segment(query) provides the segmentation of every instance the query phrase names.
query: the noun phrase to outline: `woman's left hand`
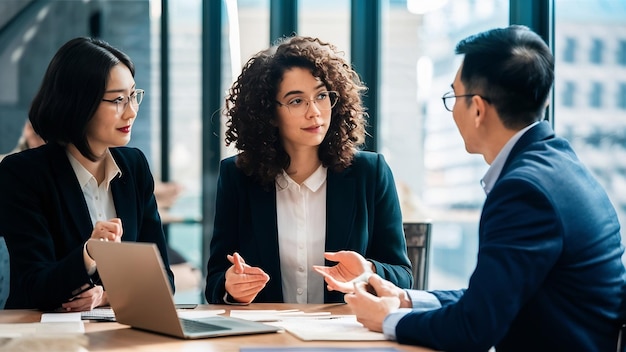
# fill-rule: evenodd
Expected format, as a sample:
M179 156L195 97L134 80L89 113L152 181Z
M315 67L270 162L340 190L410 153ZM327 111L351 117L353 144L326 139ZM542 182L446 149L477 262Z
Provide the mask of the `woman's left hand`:
M341 251L337 252L328 252L324 254L325 258L330 261L339 263L333 267L323 266L313 266L314 270L323 276L328 286L328 290L334 290L346 293L350 293L354 292L354 284L358 282L366 282L370 275L374 273L375 269L373 263L366 260L363 256L356 252L352 251Z

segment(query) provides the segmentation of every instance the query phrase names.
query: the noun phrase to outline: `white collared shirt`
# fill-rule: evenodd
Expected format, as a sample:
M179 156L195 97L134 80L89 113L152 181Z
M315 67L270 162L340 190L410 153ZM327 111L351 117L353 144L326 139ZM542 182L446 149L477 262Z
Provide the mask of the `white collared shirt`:
M282 282L283 297L285 303L324 303L324 284L323 277L312 270L313 265L324 265L324 259L326 228L326 211L327 167L320 166L315 172L300 185L294 181L284 172L276 178L277 221L280 263Z
M110 187L110 183L116 176L121 175L121 171L112 156L108 148L105 157L105 179L99 186L95 177L75 158L68 152L66 153L77 178L85 199L93 226L99 221L105 221L117 217L112 194ZM86 268L90 276L96 271L95 262L82 250Z

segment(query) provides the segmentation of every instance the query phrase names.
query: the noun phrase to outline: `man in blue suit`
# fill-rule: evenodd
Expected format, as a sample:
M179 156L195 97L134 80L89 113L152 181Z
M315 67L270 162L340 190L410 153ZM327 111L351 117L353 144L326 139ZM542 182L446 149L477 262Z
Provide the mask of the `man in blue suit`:
M477 264L466 289L455 291L420 291L402 290L375 275L368 279L377 296L367 293L365 283L356 285L355 292L344 297L361 322L370 329L384 332L388 339L449 351L485 351L494 346L499 351L615 351L624 310L626 273L621 259L623 252L617 215L606 193L580 161L566 140L556 137L549 123L542 120L554 78L554 62L549 48L539 36L523 26L512 26L481 33L461 41L456 48L456 53L465 55L452 86L453 91L442 96L445 106L452 114L469 153L481 154L490 167L481 182L487 197L480 218Z

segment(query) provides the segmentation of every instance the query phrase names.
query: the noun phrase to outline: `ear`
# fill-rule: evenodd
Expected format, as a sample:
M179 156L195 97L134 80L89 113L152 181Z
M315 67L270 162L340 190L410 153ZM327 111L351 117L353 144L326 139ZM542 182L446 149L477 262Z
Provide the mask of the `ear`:
M476 114L474 118L475 123L475 127L479 127L480 125L484 124L486 116L487 105L484 100L484 99L477 95L476 95L472 97L472 101L474 108L474 113Z

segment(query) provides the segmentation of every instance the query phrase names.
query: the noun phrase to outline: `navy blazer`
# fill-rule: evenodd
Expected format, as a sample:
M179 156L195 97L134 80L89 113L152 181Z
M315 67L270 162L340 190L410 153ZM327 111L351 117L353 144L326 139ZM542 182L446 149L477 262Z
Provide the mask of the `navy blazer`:
M353 250L373 262L379 275L401 287L408 288L412 285L411 265L407 255L400 206L392 173L382 155L369 152L359 152L350 167L339 173L327 170L326 232L325 251ZM245 175L236 165L234 156L221 161L217 191L215 219L213 237L211 241L206 290L205 294L209 303L224 303L225 285L225 272L231 265L226 256L236 251L240 253L248 265L262 268L271 278L253 302L283 302L277 224L276 193L274 185L267 190L263 188L251 177ZM325 302L343 302L343 293L325 290ZM327 261L326 265L336 265Z
M416 344L447 351L485 351L495 345L497 351L615 351L619 326L619 317L626 295L626 273L621 259L623 252L617 215L606 193L577 157L567 141L556 137L548 122L542 122L527 131L514 146L496 183L486 199L480 220L477 264L466 291L433 291L442 304L441 309L424 312L411 312L400 320L396 328L397 340L402 343Z
M83 244L90 238L93 227L85 199L64 147L51 143L43 146L7 156L0 164L0 233L5 236L10 255L11 289L6 308L36 308L46 310L56 308L73 296L71 292L89 281L83 258ZM173 274L169 268L165 239L154 195L154 182L145 156L137 148L110 148L113 157L121 170L121 176L114 178L110 185L117 215L122 220L122 241L151 242L157 244L173 288Z

